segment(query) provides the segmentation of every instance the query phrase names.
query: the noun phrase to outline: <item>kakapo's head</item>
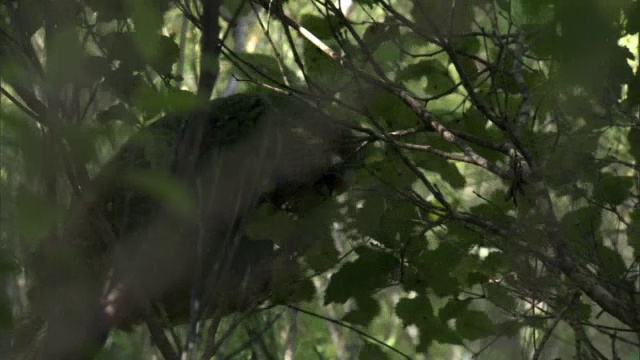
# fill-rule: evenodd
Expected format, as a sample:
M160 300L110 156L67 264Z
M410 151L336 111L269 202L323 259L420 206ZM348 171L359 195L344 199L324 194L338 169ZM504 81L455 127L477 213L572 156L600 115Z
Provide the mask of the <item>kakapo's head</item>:
M240 212L250 209L257 199L269 199L278 207L285 206L302 193L316 192L328 196L344 190L348 182L348 169L352 167L358 145L358 141L347 123L331 117L329 112L294 96L274 94L253 94L243 93L211 100L206 107L197 109L193 114L173 114L157 121L134 135L115 157L109 169L103 172L105 182L122 182L130 172L151 170L155 174L175 171L177 159L177 147L183 135L185 120L196 113L206 120L196 167L196 175L201 184L209 184L202 188L201 200L210 203L211 218L224 219L223 223L234 221L234 213L228 211L228 207L238 208ZM120 187L116 196L124 197L131 192L153 203L152 199L135 187L126 192ZM106 186L107 192L112 193L115 186Z
M330 111L315 106L292 96L277 95L258 99L266 105L261 121L258 125L256 135L252 143L260 147L259 157L269 169L270 174L265 193L277 206L285 205L302 194L313 192L327 197L347 189L350 170L353 166L359 142L347 123L330 116Z

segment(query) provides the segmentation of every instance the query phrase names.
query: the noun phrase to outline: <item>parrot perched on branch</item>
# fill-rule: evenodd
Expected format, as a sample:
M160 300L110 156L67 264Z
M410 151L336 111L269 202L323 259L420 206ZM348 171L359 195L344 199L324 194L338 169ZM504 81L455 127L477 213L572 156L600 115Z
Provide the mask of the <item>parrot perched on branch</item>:
M290 262L293 254L283 253L286 245L277 250L269 239L248 239L243 231L259 204L271 203L277 211L301 210L295 206L296 197L312 191L326 197L340 188L345 163L354 154L357 144L349 127L326 116L320 109L292 96L260 94L238 94L214 100L191 114L176 114L165 116L134 134L95 177L81 200L72 205L61 237L42 244L33 295L36 317L49 326L38 350L45 359L66 359L83 358L100 348L113 327L125 327L143 318L151 305L166 302L167 311L189 312L190 290L196 289L210 306L206 311L218 311L224 314L243 310L268 296L274 263ZM189 115L205 120L192 178L181 178L178 173L178 150ZM170 314L170 318L184 318L184 314Z

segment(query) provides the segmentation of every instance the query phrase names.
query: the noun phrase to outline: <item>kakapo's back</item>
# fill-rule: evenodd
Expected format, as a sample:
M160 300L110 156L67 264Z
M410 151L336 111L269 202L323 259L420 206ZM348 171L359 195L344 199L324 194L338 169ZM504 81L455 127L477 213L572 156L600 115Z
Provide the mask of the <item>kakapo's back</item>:
M318 109L288 95L239 94L211 101L204 111L206 120L195 171L195 188L188 188L186 193L194 194L191 214L197 218L188 219L183 212L177 218L172 200L145 186L153 176L168 180L175 175L178 145L182 139L186 115L169 115L140 130L123 147L105 166L95 179L87 201L73 209L64 237L65 247L50 247L44 251L43 274L38 282L41 286L42 317L49 322L49 329L43 352L49 358L67 358L90 345L101 344L110 328L127 321L141 311L140 298L150 301L159 300L170 291L191 281L195 262L192 239L186 230L193 221L198 223L207 251L221 254L216 259L239 259L241 254L230 253L236 247L228 242L242 237L242 225L259 202L278 194L279 201L285 203L301 189L312 187L328 173L333 173L354 149L353 137L346 126L329 119ZM218 264L204 264L205 268L221 268ZM236 268L235 264L226 264L228 268Z
M259 94L238 94L212 100L205 110L207 121L204 128L197 166L200 172L215 172L222 176L229 175L217 170L212 162L223 156L235 160L235 168L247 168L255 166L267 166L274 177L289 181L296 179L300 182L307 182L340 163L354 151L354 140L347 125L328 118L320 110L292 96ZM169 115L148 126L133 136L98 177L113 182L113 177L122 178L122 172L134 169L150 169L173 173L176 165L177 146L181 139L186 115ZM268 187L259 190L264 191L274 190Z
M239 211L244 213L258 201L277 197L279 205L288 201L300 189L313 186L328 174L335 175L343 164L355 151L354 137L347 125L328 118L321 111L292 96L259 94L238 94L211 101L203 111L206 119L195 170L199 185L196 193L198 206L208 208L210 223L216 227L236 220ZM133 135L95 178L84 205L75 207L76 215L71 227L82 228L88 217L95 219L97 211L109 222L117 239L143 226L159 208L162 200L177 200L173 197L159 199L156 189L144 189L155 175L157 184L175 175L178 149L188 116L180 113L163 117ZM94 243L87 248L97 251L105 251L114 239L103 239L100 244L94 236ZM185 204L163 204L168 207ZM229 212L230 206L239 210Z

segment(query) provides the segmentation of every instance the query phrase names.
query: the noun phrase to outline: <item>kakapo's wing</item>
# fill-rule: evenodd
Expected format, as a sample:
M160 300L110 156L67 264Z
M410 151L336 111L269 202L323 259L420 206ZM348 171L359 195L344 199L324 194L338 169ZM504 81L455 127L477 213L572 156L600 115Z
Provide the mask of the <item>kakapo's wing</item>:
M37 276L41 291L41 315L50 324L45 346L50 354L68 354L93 342L100 347L110 329L140 311L139 297L154 301L161 299L169 291L193 279L194 253L180 221L163 210L172 204L159 193L177 189L162 185L181 186L174 178L177 147L182 138L184 125L188 115L169 115L142 129L131 138L95 178L87 200L75 207L65 230L66 247L45 248L42 270ZM186 193L197 193L199 224L209 251L235 255L228 249L228 242L221 241L238 220L251 214L251 210L264 195L275 192L294 194L282 189L297 189L316 182L343 157L343 141L350 136L344 127L326 120L318 110L290 97L242 94L213 100L204 111L207 115L196 171L196 189L187 189ZM107 313L105 302L113 302L109 307L113 313ZM111 288L105 293L107 283Z
M48 325L47 335L40 340L43 352L53 358L65 358L91 344L99 347L111 327L119 324L140 310L134 293L141 291L151 300L156 300L172 287L190 277L188 270L191 253L178 226L172 227L173 218L157 216L159 210L167 205L158 192L175 190L176 181L171 182L176 159L176 148L181 138L184 124L189 114L173 114L162 118L136 132L103 167L85 190L83 200L73 203L64 225L63 235L42 243L36 256L34 285L30 294L33 306L33 318ZM237 95L212 101L204 111L208 114L205 128L208 135L203 144L204 149L224 148L244 137L233 128L248 132L258 123L264 109L262 95ZM105 292L107 284L123 291L111 300ZM107 300L114 302L115 313L108 316L102 307ZM209 134L216 134L219 138L213 140Z
M197 201L206 203L204 209L216 231L222 231L250 209L259 199L276 198L280 204L295 196L298 189L312 186L329 174L333 176L336 168L352 149L350 131L343 125L327 119L320 110L290 96L258 94L237 94L211 101L201 111L205 113L206 122L196 165L196 174L201 186ZM145 226L159 209L176 205L185 207L186 200L177 198L174 193L189 193L175 178L177 151L189 114L172 114L164 117L141 129L132 136L96 176L83 204L75 207L73 219L67 228L85 230L71 231L89 253L104 252L113 245L113 241ZM113 233L103 235L105 226L100 226L100 218L106 220Z
M142 128L125 143L94 179L89 202L97 210L102 211L114 228L117 237L139 226L157 209L163 194L157 193L164 190L171 191L169 184L178 185L174 179L177 157L177 151L188 117L194 114L180 114L167 115ZM213 100L201 110L205 115L206 122L200 150L200 163L214 150L219 151L234 144L252 132L264 114L267 103L264 95L252 94L239 94Z

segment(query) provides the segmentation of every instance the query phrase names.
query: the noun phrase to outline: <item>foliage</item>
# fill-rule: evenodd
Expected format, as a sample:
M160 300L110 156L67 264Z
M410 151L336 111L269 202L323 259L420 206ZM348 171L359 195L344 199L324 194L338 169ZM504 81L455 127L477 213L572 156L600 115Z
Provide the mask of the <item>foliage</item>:
M267 206L257 208L246 234L283 246L290 237L309 243L294 261L275 268L277 283L258 311L254 308L223 318L177 326L161 325L159 334L146 319L157 349L146 342L146 329L115 333L101 356L147 358L157 350L170 359L172 352L191 352L192 357L211 355L268 358L281 356L378 359L395 358L529 357L534 358L622 358L638 351L640 331L640 76L638 72L640 2L631 0L497 0L407 0L335 2L317 1L222 1L219 10L207 2L155 0L133 1L11 0L0 4L0 101L2 217L0 272L10 290L6 306L0 306L0 329L9 322L18 334L21 317L28 317L27 289L32 283L37 254L67 225L70 209L127 139L166 115L195 114L207 100L234 93L286 93L310 103L318 113L349 124L359 142L358 156L350 161L351 187L330 201L306 196L291 206L314 209L302 215ZM182 216L195 215L188 183L165 167L158 172L135 173L129 180L160 203L172 204ZM209 112L228 115L210 141L218 145L242 137L245 107L224 106ZM187 139L192 125L188 120L169 132Z

